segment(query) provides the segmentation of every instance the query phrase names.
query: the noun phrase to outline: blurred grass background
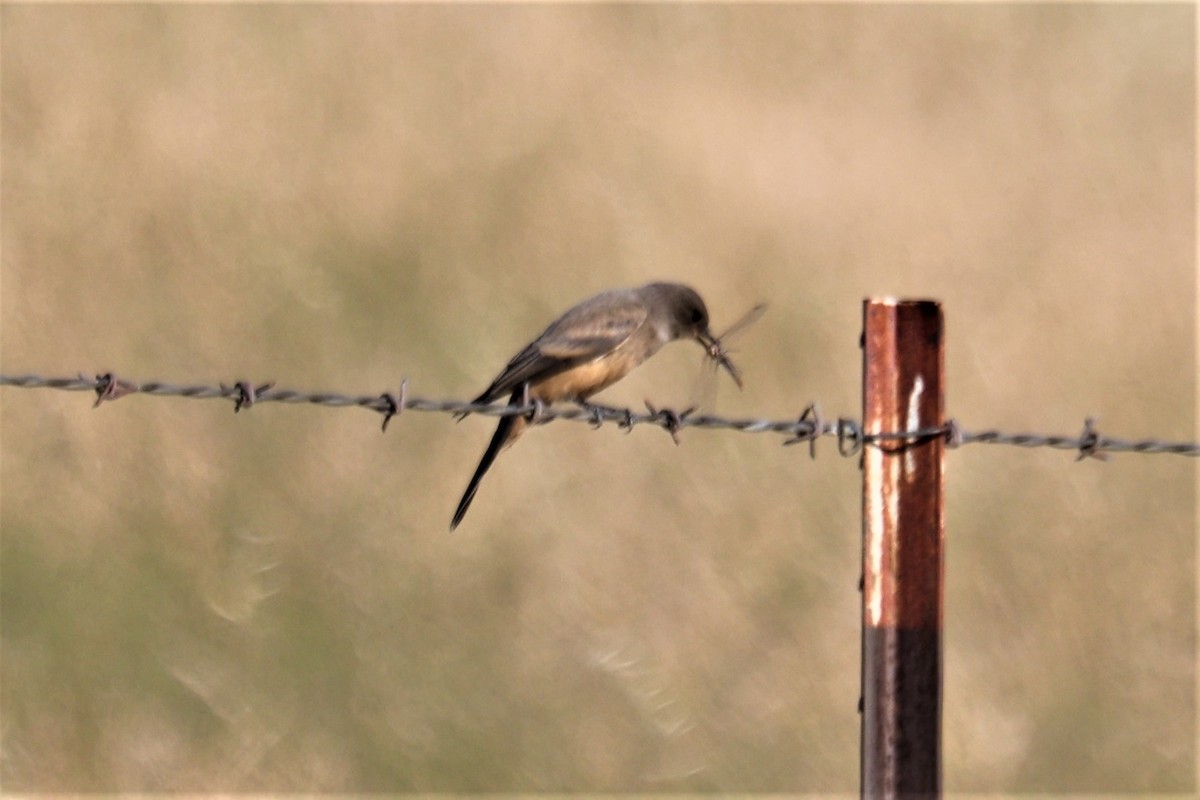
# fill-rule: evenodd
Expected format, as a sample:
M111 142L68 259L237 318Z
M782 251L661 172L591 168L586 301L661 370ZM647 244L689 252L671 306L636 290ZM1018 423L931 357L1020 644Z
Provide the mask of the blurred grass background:
M281 386L369 393L397 387L403 374L421 396L468 398L559 311L600 289L664 278L693 284L707 299L718 330L760 299L771 309L739 342L746 392L720 386L719 412L789 418L815 398L827 414L859 416L861 297L886 294L941 298L948 321L949 411L966 426L1076 433L1089 414L1112 436L1195 439L1195 10L1188 5L102 6L5 4L0 8L2 371L116 372L131 379L208 382L273 378ZM557 424L534 431L496 464L461 530L446 534L449 515L492 429L490 420L408 415L381 437L375 415L268 405L234 417L228 405L133 397L91 412L83 395L4 389L0 422L1 779L7 791L487 791L857 792L859 472L826 441L816 461L771 437L689 430L677 448L660 432ZM945 784L951 793L1188 792L1195 788L1195 463L1181 458L1127 456L1075 464L1070 453L974 447L948 454ZM601 397L611 404L685 404L700 351L676 344Z

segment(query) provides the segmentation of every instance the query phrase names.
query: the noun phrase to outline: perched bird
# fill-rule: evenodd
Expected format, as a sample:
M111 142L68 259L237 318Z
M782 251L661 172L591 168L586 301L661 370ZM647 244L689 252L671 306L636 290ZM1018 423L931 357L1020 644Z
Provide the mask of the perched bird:
M510 405L521 405L526 398L547 404L568 399L585 406L588 398L624 377L667 343L677 339L696 339L714 360L726 368L740 388L740 377L709 328L709 316L704 302L692 288L676 283L653 283L642 287L610 290L587 299L566 311L514 357L473 403L489 403L508 394ZM451 531L459 525L471 503L482 478L501 451L515 441L529 423L523 415L502 416L496 430L457 507L450 524Z

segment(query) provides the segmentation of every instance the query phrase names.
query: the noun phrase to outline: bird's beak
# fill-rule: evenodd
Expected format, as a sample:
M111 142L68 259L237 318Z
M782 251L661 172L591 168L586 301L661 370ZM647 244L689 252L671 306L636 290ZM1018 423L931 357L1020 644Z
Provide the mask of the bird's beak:
M739 389L743 388L742 380L739 372L724 350L720 342L708 329L697 331L696 338L704 348L708 356L727 371Z

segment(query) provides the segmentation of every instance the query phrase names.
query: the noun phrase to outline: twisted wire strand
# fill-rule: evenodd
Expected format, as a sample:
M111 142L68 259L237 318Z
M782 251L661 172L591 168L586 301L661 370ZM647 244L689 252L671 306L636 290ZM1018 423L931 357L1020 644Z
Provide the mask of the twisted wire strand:
M1194 457L1200 456L1200 444L1153 439L1127 440L1100 435L1093 418L1086 420L1081 435L1051 435L993 430L965 431L953 419L939 427L902 431L865 433L859 421L851 419L824 420L815 404L809 406L797 418L781 420L763 418L741 419L655 407L647 401L645 412L602 406L546 406L537 400L514 405L480 404L458 400L434 400L408 395L407 381L401 381L399 392L370 395L352 395L336 392L308 392L275 388L271 382L256 385L246 381L215 385L181 385L158 381L140 383L123 380L111 372L96 376L48 377L37 375L0 375L0 386L95 392L95 406L132 394L232 400L236 412L264 402L301 403L332 407L361 407L382 414L384 431L392 419L406 411L483 415L496 417L526 415L536 423L560 419L588 423L598 428L608 421L627 431L640 424L664 428L678 443L678 431L691 427L789 435L784 446L808 442L815 457L815 441L821 437L837 437L839 453L845 456L857 455L865 445L883 446L943 438L951 448L975 443L1076 451L1079 459L1090 457L1104 459L1107 453L1173 454Z

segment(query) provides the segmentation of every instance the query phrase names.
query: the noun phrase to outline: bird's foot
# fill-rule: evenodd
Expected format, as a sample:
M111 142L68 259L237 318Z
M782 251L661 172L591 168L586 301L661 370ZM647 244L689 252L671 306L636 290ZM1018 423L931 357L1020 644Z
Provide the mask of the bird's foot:
M612 419L621 420L628 414L628 410L600 404L594 404L582 399L576 399L574 402L591 416L591 424L595 427L600 427L606 419Z

